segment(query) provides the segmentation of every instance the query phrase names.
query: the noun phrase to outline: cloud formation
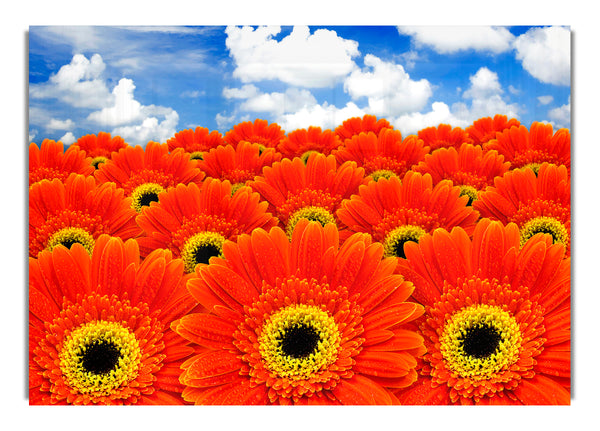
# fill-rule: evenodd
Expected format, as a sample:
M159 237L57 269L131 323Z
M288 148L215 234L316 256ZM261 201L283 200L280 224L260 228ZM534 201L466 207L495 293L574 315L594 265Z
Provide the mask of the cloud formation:
M281 27L277 26L257 27L259 28L228 26L225 31L227 35L226 45L236 65L233 75L244 83L257 82L265 80L278 80L294 86L313 88L326 87L332 85L346 77L356 66L352 58L359 55L357 42L339 37L335 31L320 29L311 34L308 26L295 26L290 34L279 41L272 38L281 32Z
M417 47L427 45L440 54L451 54L461 51L472 50L497 54L508 51L512 49L511 45L515 37L508 29L503 27L483 26L397 26L399 34L412 36L413 40Z
M522 62L522 67L535 78L542 82L557 85L570 85L570 29L562 27L546 27L542 28L533 28L517 38L514 43L516 51L516 58Z

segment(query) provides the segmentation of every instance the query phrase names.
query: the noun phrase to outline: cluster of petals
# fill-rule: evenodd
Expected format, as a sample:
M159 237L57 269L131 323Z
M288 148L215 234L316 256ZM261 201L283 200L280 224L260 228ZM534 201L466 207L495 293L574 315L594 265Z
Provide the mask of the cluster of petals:
M570 319L571 191L570 131L535 122L528 127L504 115L481 118L464 128L441 124L405 136L384 118L367 115L351 118L332 129L311 127L286 132L277 124L261 119L239 123L223 134L203 127L178 131L168 142L133 146L106 132L83 136L69 147L51 140L29 145L29 383L31 404L557 404L570 404Z

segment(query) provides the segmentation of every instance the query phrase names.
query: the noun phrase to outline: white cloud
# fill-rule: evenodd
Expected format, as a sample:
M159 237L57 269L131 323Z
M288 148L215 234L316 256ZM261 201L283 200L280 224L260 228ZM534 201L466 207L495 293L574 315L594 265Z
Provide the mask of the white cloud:
M106 107L99 111L93 112L88 116L88 120L92 121L101 125L115 126L130 123L141 119L141 103L134 99L133 93L135 89L135 85L131 79L122 78L113 90L112 95L113 96L112 105Z
M514 39L514 35L507 29L503 27L479 26L398 26L397 29L400 34L412 36L418 48L419 47L425 45L429 46L439 53L444 54L455 53L459 51L470 50L489 52L497 54L511 50L511 44Z
M231 116L226 116L226 114L224 113L217 113L215 117L216 123L217 123L217 127L222 130L228 128L235 123L236 115L234 112Z
M510 93L517 96L521 94L523 92L520 89L516 88L513 85L509 85L508 89Z
M521 35L515 40L514 45L516 51L516 58L522 62L523 68L535 78L543 82L558 85L570 85L570 32L568 28L560 27L547 27L543 28L534 28Z
M411 80L409 75L401 65L383 61L374 55L368 54L364 57L364 62L368 69L367 71L355 70L344 80L344 88L354 100L366 97L368 101L368 111L377 116L394 116L421 110L425 105L432 94L432 86L425 78L418 81Z
M247 99L255 96L259 94L259 89L252 84L247 84L239 88L231 88L225 87L223 90L223 96L228 99Z
M477 71L475 75L470 76L471 87L463 93L463 97L474 99L481 99L489 97L502 92L497 73L490 71L487 67L482 67Z
M416 134L418 131L428 127L436 127L440 124L449 124L455 127L466 127L469 123L468 121L455 117L450 111L449 106L442 102L435 102L431 105L432 110L424 114L417 112L406 114L392 120L391 123L396 128L402 132L403 136L410 134Z
M292 131L301 128L307 128L310 126L320 127L323 129L332 129L343 123L347 119L353 117L361 117L367 113L352 102L348 102L343 108L339 108L326 102L321 105L317 104L311 106L307 106L293 113L284 114L277 118L277 122L285 131Z
M28 139L30 143L33 142L36 137L38 133L38 130L36 129L30 129L28 135Z
M547 105L553 102L554 99L553 96L549 95L543 95L545 96L541 96L537 97L538 102L542 105Z
M285 93L275 92L256 95L248 99L240 105L240 110L244 111L259 112L268 112L275 116L279 116L285 113L290 113L295 112L303 108L315 105L317 102L315 98L307 89L288 88Z
M71 119L63 120L59 120L52 118L47 125L46 124L47 129L54 130L66 130L66 131L74 129L75 125L75 124Z
M227 36L226 45L237 66L232 75L245 83L276 79L295 86L318 88L330 86L341 80L357 67L352 58L359 55L357 42L339 37L335 31L321 29L317 30L311 35L308 26L295 26L290 34L279 41L272 38L281 32L281 27L277 26L257 27L259 28L227 26L226 31Z
M72 144L77 140L73 134L72 132L67 132L66 134L62 136L59 140L60 141L65 145L67 145L67 146Z
M163 143L176 133L176 129L179 119L177 112L169 108L165 109L171 110L165 116L164 120L160 121L155 117L146 117L141 124L118 127L112 130L112 134L121 136L128 143L134 145L140 145L144 146L150 141L154 141Z
M568 103L559 107L553 109L548 112L548 117L552 120L551 122L555 128L570 128L571 105L569 96Z
M110 99L111 95L104 81L101 77L106 66L99 54L94 54L90 60L80 54L73 56L70 64L62 66L56 74L50 76L49 80L44 83L30 85L29 94L32 99L40 99L55 98L69 105L80 108L99 108L105 106Z

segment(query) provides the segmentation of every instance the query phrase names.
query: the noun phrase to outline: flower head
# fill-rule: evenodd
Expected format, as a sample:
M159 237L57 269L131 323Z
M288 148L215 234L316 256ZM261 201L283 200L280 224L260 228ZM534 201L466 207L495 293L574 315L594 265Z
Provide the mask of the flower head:
M396 177L374 181L360 187L358 194L343 202L336 215L348 228L347 233L358 232L370 233L374 240L384 244L386 255L404 258L405 243L417 242L425 233L429 233L438 228L450 229L455 226L460 226L471 232L480 214L467 205L467 197L460 197L460 187L452 185L451 181L443 180L433 186L431 175L409 171L401 181Z
M372 115L365 115L362 117L353 117L346 120L333 131L340 139L344 143L352 137L361 133L373 132L377 136L381 130L386 128L393 129L393 126L385 119L378 119Z
M365 169L365 174L375 180L396 176L401 177L416 164L423 160L429 148L423 146L423 141L414 135L410 135L403 140L400 131L386 128L381 130L378 135L372 132L358 134L346 141L345 145L333 152L339 164L352 160Z
M326 130L322 131L320 127L315 127L311 126L307 129L298 129L289 133L282 139L277 147L284 157L291 159L295 157L299 157L305 161L312 152L316 152L328 155L343 144L338 135L330 130Z
M259 195L251 191L249 187L242 187L233 195L231 183L209 178L199 186L193 183L186 186L181 184L161 194L159 202L143 209L136 222L143 230L145 235L137 239L143 255L157 248L171 249L175 257L183 258L186 272L193 272L196 265L200 263L208 264L210 257L221 255L224 240L235 240L241 233L248 233L257 228L269 228L277 224L277 219L267 212L267 202L259 202Z
M570 404L570 261L562 244L554 244L546 234L535 235L521 248L518 227L513 223L503 226L500 222L483 219L476 225L472 241L463 229L455 228L450 232L440 229L423 237L419 243L405 246L406 260L399 262L397 271L416 285L413 297L423 304L427 310L420 323L420 332L426 340L427 352L420 367L418 384L398 392L402 404Z
M424 145L429 147L431 152L440 148L451 148L449 147L459 148L464 143L471 143L472 140L464 129L457 127L452 128L449 124L441 124L436 127L430 127L423 129L418 132L418 136L424 143Z
M92 158L91 164L97 169L100 163L104 163L111 158L112 153L128 146L120 136L111 137L111 133L99 132L97 135L93 134L84 135L78 139L74 145L78 146L82 150L86 152L87 156Z
M225 242L224 257L211 261L210 265L197 267L195 277L188 282L189 292L209 311L186 315L173 325L179 334L205 350L185 362L180 380L186 387L183 393L184 399L199 404L391 404L396 402L390 389L409 386L415 379L416 357L423 353L421 337L409 329L407 325L422 314L421 306L407 301L413 286L394 273L394 260L382 259L383 248L363 234L354 235L340 247L336 228L332 223L322 227L319 223L303 220L297 224L291 239L277 226L268 232L261 229L239 237L237 243Z
M342 201L358 191L358 186L364 182L364 170L357 167L354 162L347 162L338 167L334 155L327 156L317 153L310 155L305 164L300 158L284 159L264 169L262 177L258 177L249 185L263 197L269 204L269 211L279 218L281 225L290 235L298 221L305 218L315 221L319 221L323 225L330 223L336 224L340 230L343 228L335 214Z
M62 246L41 253L38 259L30 259L29 311L30 357L29 395L31 404L183 404L181 393L183 386L178 382L179 366L193 351L184 340L170 329L170 322L193 310L197 304L185 291L186 277L183 273L181 260L172 259L170 252L158 249L141 262L136 242L102 235L96 242L92 256L78 243L69 250Z
M425 157L414 170L423 173L429 173L432 177L434 185L445 179L451 180L453 184L461 187L461 195L469 196L469 203L477 199L479 191L484 190L487 186L492 185L495 177L501 176L510 168L510 162L504 162L504 157L495 151L491 150L484 153L481 146L463 143L458 150L454 147L438 149Z
M480 212L482 217L486 217L506 223L514 223L520 228L522 244L537 233L543 232L552 235L553 241L562 243L570 254L571 216L571 184L567 169L564 165L560 166L544 163L540 166L537 177L532 169L516 170L505 173L503 177L495 178L494 187L489 187L479 194L479 200L472 205Z
M169 154L167 145L149 141L145 149L140 146L128 147L113 155L110 161L105 163L96 171L95 176L101 183L112 182L125 191L125 195L132 198L132 206L138 213L144 207L157 200L160 193L179 184L200 183L206 175L198 169L195 161L190 160L188 155L180 148Z
M244 141L259 144L263 148L276 148L280 141L285 137L285 133L277 123L268 124L267 120L257 119L253 122L249 121L240 123L236 125L226 133L224 139L225 143L236 147L238 143Z
M248 142L240 142L235 148L230 145L220 146L205 153L203 160L198 162L198 167L209 177L224 180L228 180L232 185L234 192L249 181L262 174L262 171L265 166L270 166L275 162L281 160L281 154L277 152L274 148L267 148L261 151L259 144L252 144Z
M511 169L530 168L537 174L542 162L566 166L570 174L571 153L569 129L560 129L553 134L553 126L548 124L533 122L529 130L525 126L513 127L497 134L495 138L484 144L484 150L497 150L499 154L504 155L505 159L511 163Z
M94 172L94 168L91 164L91 157L87 157L85 152L75 146L71 146L65 151L62 142L57 142L45 139L39 148L35 143L31 143L29 147L29 186L45 179L51 180L55 178L64 181L72 173L82 174L86 176L90 175Z
M173 137L168 139L167 142L169 152L173 152L178 148L182 148L185 152L189 154L190 159L196 159L201 160L205 152L224 144L223 136L217 131L210 131L206 128L202 127L196 127L196 129L188 129L177 132Z
M68 248L79 242L91 255L96 239L103 234L119 237L124 240L138 236L141 232L135 221L136 212L131 208L131 199L124 197L123 191L111 183L98 185L94 178L72 173L63 184L59 179L41 181L31 186L29 192L29 257L37 257L42 250L50 250L61 244Z
M495 139L498 132L502 132L509 129L514 126L519 127L520 123L517 119L511 118L509 121L506 115L500 115L498 114L493 117L483 117L473 122L473 124L465 129L469 136L473 141L474 144L481 145L492 139Z

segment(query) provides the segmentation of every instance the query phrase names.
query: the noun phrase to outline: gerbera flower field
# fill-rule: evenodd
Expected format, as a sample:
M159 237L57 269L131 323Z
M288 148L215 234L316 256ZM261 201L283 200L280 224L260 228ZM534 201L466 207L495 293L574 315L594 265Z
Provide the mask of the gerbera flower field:
M168 141L135 145L104 131L84 136L68 147L49 138L29 146L29 403L35 405L567 405L571 403L571 195L570 130L536 122L527 125L497 113L463 128L442 124L405 135L384 118L368 115L349 118L331 130L313 126L286 132L278 123L261 119L239 123L223 135L205 128L180 130Z

